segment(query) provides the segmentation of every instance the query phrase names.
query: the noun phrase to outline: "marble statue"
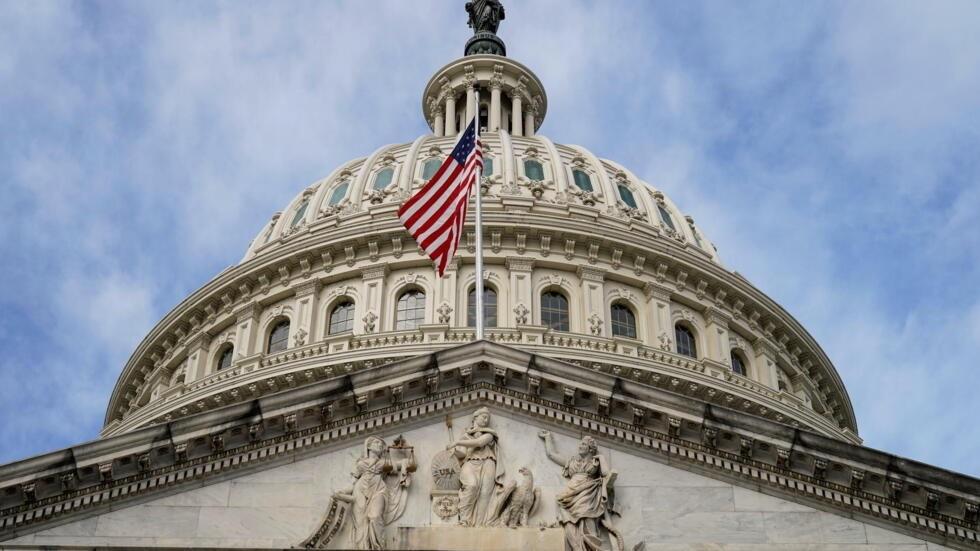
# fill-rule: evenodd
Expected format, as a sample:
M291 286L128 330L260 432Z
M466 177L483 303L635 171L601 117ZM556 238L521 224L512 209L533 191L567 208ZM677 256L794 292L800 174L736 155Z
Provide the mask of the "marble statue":
M371 436L366 439L361 457L356 460L351 475L354 479L352 486L335 492L332 497L331 506L319 530L303 543L301 547L323 549L343 525L346 513L350 515L350 545L352 549L373 550L386 548L385 528L403 514L406 505L407 491L415 465L411 453L392 462L391 450L411 450L400 438L390 448L381 437ZM392 484L387 481L389 477L397 478Z
M538 436L543 440L547 457L562 467L562 476L568 479L565 490L558 493L556 497L558 508L558 521L564 530L567 551L596 551L603 548L599 530L600 526L608 532L618 551L624 551L624 540L612 524L613 505L612 490L617 473L609 468L606 458L599 454L596 441L590 436L583 437L579 443L576 455L566 459L557 454L552 434L548 431L541 431Z
M460 488L459 493L459 524L463 526L486 526L492 515L492 506L500 499L503 488L504 467L501 460L497 432L490 427L490 411L485 407L479 409L473 414L470 427L466 429L463 436L448 446L447 450L452 450L461 463L459 475Z
M466 3L465 8L469 16L468 25L472 27L475 33L483 32L496 33L499 26L499 22L505 18L505 11L503 6L499 0L475 0Z
M534 487L533 473L525 466L517 470L521 477L518 481L512 481L506 484L495 504L487 524L494 526L503 526L514 528L528 526L529 517L533 514L540 500L541 490Z

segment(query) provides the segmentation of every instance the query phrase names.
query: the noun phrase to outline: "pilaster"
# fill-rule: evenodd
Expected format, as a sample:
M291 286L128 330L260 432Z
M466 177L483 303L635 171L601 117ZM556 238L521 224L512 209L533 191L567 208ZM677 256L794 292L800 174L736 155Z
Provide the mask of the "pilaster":
M730 366L729 333L729 327L730 319L728 315L722 311L714 307L707 307L703 313L706 325L708 345L709 344L707 353L709 358L723 364Z
M607 317L604 301L605 294L604 289L604 281L605 271L591 266L579 266L577 273L579 277L581 286L581 303L582 307L579 319L584 321L584 332L596 336L603 336L606 331L606 321Z
M361 320L357 320L354 324L363 323L364 333L379 332L383 330L380 326L380 320L383 319L385 282L388 271L387 264L377 264L362 269L364 316Z
M518 326L532 323L533 317L533 304L531 276L534 264L534 259L522 257L507 257L506 266L508 270L510 285L510 291L512 299L509 303L514 305L512 309L502 308L497 311L500 324L507 326Z
M777 369L778 371L777 360L778 352L776 346L766 338L762 337L757 340L754 344L754 348L756 352L755 365L759 367L756 373L759 382L764 384L775 390L779 390Z
M443 278L435 278L434 289L433 306L436 312L434 321L442 325L457 326L464 325L466 321L465 316L467 305L465 301L466 293L463 289L464 302L460 302L455 295L458 287L460 261L458 255L448 262ZM448 314L448 320L443 322L440 317ZM448 313L440 313L440 309Z
M647 342L664 350L672 350L671 346L674 336L670 315L671 290L657 283L647 282L642 289L650 307L645 310L649 317Z
M318 295L321 283L317 280L313 280L296 288L295 305L297 328L292 332L290 346L302 346L309 343L315 333L317 320L314 315L317 309Z
M259 317L262 309L261 305L256 302L252 302L239 308L235 312L237 332L236 337L236 353L246 357L250 356L260 351L260 345L256 343Z
M211 336L207 333L202 331L196 336L190 340L187 346L188 355L187 364L187 370L185 376L185 382L188 383L204 377L207 373L208 354L211 342Z

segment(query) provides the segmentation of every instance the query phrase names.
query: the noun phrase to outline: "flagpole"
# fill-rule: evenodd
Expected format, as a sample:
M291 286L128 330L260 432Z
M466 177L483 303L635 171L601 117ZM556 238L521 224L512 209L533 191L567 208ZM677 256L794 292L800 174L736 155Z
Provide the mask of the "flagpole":
M475 311L476 331L476 340L484 340L484 309L483 305L484 299L482 230L482 203L481 198L482 162L477 171L476 181L475 216L475 242L476 252L475 259L476 281L475 293L476 297ZM480 134L479 121L480 106L479 99L479 91L476 92L474 115L474 122L476 140L479 141Z

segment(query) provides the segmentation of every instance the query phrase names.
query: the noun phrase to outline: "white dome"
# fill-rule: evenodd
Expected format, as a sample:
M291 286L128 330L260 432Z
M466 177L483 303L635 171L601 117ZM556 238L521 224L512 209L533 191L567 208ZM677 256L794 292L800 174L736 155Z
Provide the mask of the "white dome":
M811 336L786 311L743 278L723 268L709 239L662 193L625 168L578 146L559 145L538 133L548 104L542 84L529 69L507 58L484 54L464 57L438 70L422 95L423 113L434 132L404 144L383 146L368 156L345 164L303 190L265 225L238 265L223 272L170 311L136 349L120 377L109 405L103 435L117 434L255 398L288 387L345 376L356 371L472 341L470 293L475 282L472 208L459 253L442 279L396 218L397 207L432 174L451 150L462 121L479 116L486 166L482 186L484 213L484 278L491 293L492 319L485 338L631 380L848 441L859 442L852 406L836 370Z
M683 215L663 193L639 179L625 167L608 160L600 159L581 146L555 144L545 136L513 137L503 130L481 134L489 170L483 173L487 211L506 210L512 201L525 202L528 213L563 219L581 214L587 219L623 222L664 237L695 254L717 261L715 248L689 217ZM274 215L252 242L243 261L299 238L332 231L365 215L387 217L397 223L393 210L382 207L399 204L424 183L424 173L427 163L439 164L454 146L455 138L424 135L411 143L385 146L366 157L350 161L296 195L284 209ZM543 178L538 180L526 173L527 162L540 164Z

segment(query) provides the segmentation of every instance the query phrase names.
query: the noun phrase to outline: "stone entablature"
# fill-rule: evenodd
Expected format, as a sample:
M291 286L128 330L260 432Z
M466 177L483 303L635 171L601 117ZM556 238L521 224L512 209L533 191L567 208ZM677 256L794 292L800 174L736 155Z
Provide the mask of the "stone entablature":
M176 400L204 379L228 381L243 374L289 364L298 369L308 347L334 346L324 331L325 316L340 297L350 297L357 307L353 335L361 342L369 327L365 318L375 317L370 333L388 340L384 356L400 356L395 347L426 339L427 332L443 333L445 342L459 342L459 327L465 325L466 293L473 278L469 245L472 233L467 236L458 268L437 283L430 265L385 207L357 216L333 230L290 243L224 272L169 313L138 348L119 381L108 410L106 435L137 427L135 409ZM558 285L568 294L572 315L570 333L555 333L539 342L568 357L568 342L609 338L608 306L612 300L628 302L637 314L638 339L625 339L621 349L635 355L671 351L671 322L689 317L698 330L701 369L722 377L728 370L727 346L743 351L751 364L748 375L754 390L778 390L779 372L793 387L779 402L808 402L808 409L830 414L846 439L856 439L850 403L834 369L813 340L784 310L750 285L694 251L652 231L611 218L601 239L595 236L593 224L560 206L542 207L532 219L521 213L490 205L486 217L488 283L499 292L500 328L521 332L539 323L537 301L542 285ZM410 282L428 290L426 323L448 327L421 328L408 335L391 335L394 292ZM287 352L267 359L263 347L272 319L295 317L294 329L303 331L301 344L292 334ZM332 362L329 354L343 352L346 362L377 357L377 352L352 343L344 349L315 354L316 368ZM234 369L214 375L215 362L221 349L235 345ZM590 285L604 289L591 308L586 308L583 273L602 275ZM368 305L366 285L381 290ZM236 401L247 399L247 392L218 399ZM198 410L221 405L205 399ZM362 236L368 227L378 239ZM800 420L807 426L818 427L812 420Z
M484 341L391 364L377 366L255 400L0 467L0 539L10 539L67 520L80 518L185 486L196 486L232 473L286 461L357 442L381 430L390 431L484 406L502 410L540 426L553 426L570 433L591 435L608 445L738 485L752 485L767 494L876 524L960 550L978 546L977 503L980 498L980 481L837 440L802 431L611 375Z

